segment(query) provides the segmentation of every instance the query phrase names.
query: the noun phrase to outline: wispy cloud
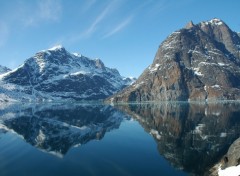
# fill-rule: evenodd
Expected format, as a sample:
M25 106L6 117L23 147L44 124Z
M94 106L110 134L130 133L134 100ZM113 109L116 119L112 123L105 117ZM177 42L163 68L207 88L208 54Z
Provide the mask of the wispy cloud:
M60 0L40 0L36 5L35 9L34 7L34 12L31 11L31 10L27 13L32 13L31 15L27 14L29 16L25 18L24 23L25 21L25 26L34 26L38 24L43 21L57 21L60 19L62 11L62 6Z
M84 2L83 7L91 8L95 9L93 14L97 12L95 11L101 10L87 27L85 25L85 29L80 32L73 35L71 35L65 40L69 43L74 43L80 41L80 40L88 38L94 35L94 34L98 34L102 39L110 37L118 33L127 27L140 12L142 9L149 5L150 7L154 2L154 0L148 1L144 1L144 3L137 3L137 6L133 6L134 3L132 4L133 8L129 9L128 4L123 2L128 2L126 1L112 0L108 1L108 4L107 4L100 9L97 6L98 1L94 0L91 0L88 5ZM89 22L91 18L87 18ZM119 21L119 23L115 22ZM121 10L123 9L124 11ZM126 15L129 14L128 16ZM84 25L87 23L83 24Z
M40 0L38 4L39 10L39 17L43 19L52 20L59 20L62 10L62 8L61 4L59 0L41 0L41 2Z
M117 33L123 29L132 21L133 17L133 15L130 16L125 19L114 28L106 34L102 37L104 38L107 38Z
M103 10L96 18L86 30L82 33L81 34L79 37L79 38L88 37L92 35L96 30L99 24L104 21L105 18L111 14L116 7L117 5L116 1L110 1L112 2L108 4Z
M170 3L169 1L165 0L160 0L158 1L152 1L152 3L151 7L148 12L149 14L150 15L155 16L157 15L168 8Z
M49 42L48 44L48 48L51 48L55 46L60 46L61 45L62 47L64 43L62 38L60 38L54 41Z
M103 20L108 12L109 12L110 6L107 6L103 11L95 20L88 29L84 32L87 36L92 34L96 29L97 25Z
M96 0L88 0L83 2L85 3L83 4L81 9L80 10L81 14L83 14L93 7L96 2Z
M6 43L9 36L9 29L7 25L3 22L0 22L0 47L4 46L5 42Z

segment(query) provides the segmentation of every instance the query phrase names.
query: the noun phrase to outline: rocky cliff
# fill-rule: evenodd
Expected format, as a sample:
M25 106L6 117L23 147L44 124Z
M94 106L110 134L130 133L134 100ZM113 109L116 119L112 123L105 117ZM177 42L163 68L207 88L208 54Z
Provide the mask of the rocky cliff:
M215 100L232 99L230 100L240 99L240 38L238 34L230 29L222 20L216 18L209 21L199 23L195 25L193 22L189 22L184 28L172 33L160 46L156 54L153 62L141 75L134 84L108 99L108 101L116 102L125 101L145 101L168 100Z

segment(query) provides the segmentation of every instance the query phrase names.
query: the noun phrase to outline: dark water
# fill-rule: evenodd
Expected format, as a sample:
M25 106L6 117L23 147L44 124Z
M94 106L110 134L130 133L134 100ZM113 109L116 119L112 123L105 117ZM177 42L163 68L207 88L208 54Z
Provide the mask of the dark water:
M234 140L240 137L240 104L235 102L228 102L215 104L181 103L169 103L147 104L129 104L112 106L100 104L48 104L12 105L0 104L0 176L51 176L55 175L59 176L64 175L74 176L87 175L152 175L162 175L166 176L179 175L202 175L225 154L228 148Z

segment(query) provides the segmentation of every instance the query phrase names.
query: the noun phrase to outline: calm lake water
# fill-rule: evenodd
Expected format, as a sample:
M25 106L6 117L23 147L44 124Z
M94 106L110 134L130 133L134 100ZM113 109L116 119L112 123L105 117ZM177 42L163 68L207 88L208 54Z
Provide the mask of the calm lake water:
M113 106L95 103L89 104L60 103L56 104L32 104L26 105L14 104L16 105L4 104L0 104L0 176L61 176L100 175L98 176L134 175L138 176L143 175L161 175L165 176L188 175L202 175L227 152L228 148L234 140L240 137L240 104L236 102L227 102L215 104L167 102L163 103L139 104L131 104L117 105Z

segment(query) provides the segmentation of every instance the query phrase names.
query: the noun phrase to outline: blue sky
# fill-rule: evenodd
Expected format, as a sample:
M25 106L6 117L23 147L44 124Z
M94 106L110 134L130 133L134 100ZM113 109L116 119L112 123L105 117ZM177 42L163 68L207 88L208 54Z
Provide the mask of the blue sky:
M106 66L118 69L122 75L138 77L147 66L151 64L160 43L170 34L174 31L184 27L190 19L195 23L209 20L215 17L219 18L226 22L234 31L240 31L240 21L239 14L240 0L138 0L30 0L0 0L0 64L9 67L13 69L40 50L46 49L59 44L63 46L70 52L77 52L93 59L98 57L104 62Z

